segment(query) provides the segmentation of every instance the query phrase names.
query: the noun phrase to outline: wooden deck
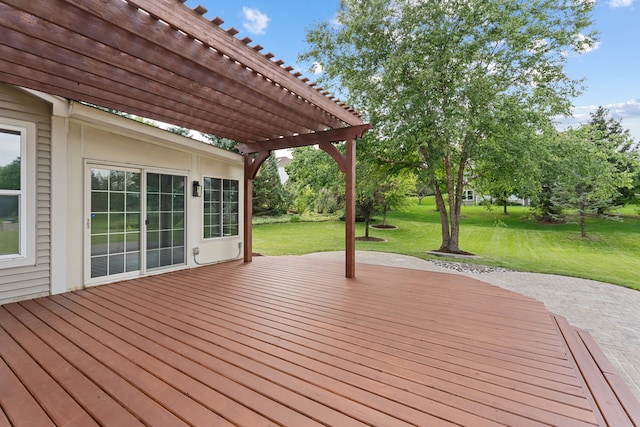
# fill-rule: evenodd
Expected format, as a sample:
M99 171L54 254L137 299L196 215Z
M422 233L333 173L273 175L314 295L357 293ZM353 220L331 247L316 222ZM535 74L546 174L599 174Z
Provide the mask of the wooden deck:
M0 307L0 426L180 425L307 426L319 425L530 426L638 426L640 408L587 335L547 312L541 302L461 276L359 264L356 279L345 279L342 264L317 263L294 257L258 258L251 265L236 262L159 275Z

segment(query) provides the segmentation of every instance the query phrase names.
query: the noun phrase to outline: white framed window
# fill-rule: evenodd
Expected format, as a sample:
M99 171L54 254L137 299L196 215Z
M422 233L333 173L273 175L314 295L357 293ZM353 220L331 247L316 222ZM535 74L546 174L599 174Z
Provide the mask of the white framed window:
M462 200L467 201L473 201L474 199L474 194L472 190L465 190L463 191Z
M35 264L35 202L36 198L35 171L36 142L35 138L36 128L34 123L4 118L0 118L0 268L8 268Z
M208 177L204 177L204 191L203 214L204 218L203 225L203 238L207 239L220 237L235 236L239 235L239 181L226 179Z

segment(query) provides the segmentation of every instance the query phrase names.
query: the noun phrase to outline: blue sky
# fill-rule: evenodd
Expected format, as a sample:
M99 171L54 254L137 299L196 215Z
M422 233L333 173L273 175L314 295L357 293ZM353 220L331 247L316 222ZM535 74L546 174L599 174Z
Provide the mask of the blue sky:
M568 58L567 71L572 78L586 77L585 89L582 95L573 100L574 108L573 118L561 120L564 124L575 125L589 121L589 114L599 106L609 108L614 118L622 120L623 126L631 131L636 141L640 141L640 0L597 0L593 16L595 29L600 32L600 39L593 51ZM251 45L259 44L264 47L263 53L272 52L276 59L281 59L313 80L314 76L308 73L309 64L302 64L297 61L298 54L306 50L305 33L307 28L320 22L333 19L339 6L339 0L187 0L186 4L191 7L201 5L208 9L207 18L212 19L218 16L224 20L223 29L233 27L240 31L239 38L247 36L254 40Z

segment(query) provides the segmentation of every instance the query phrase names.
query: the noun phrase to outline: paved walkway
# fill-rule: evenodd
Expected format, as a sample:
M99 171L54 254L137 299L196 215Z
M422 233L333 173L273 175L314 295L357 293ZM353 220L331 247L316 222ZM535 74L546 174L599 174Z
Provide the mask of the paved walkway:
M549 311L566 317L573 326L586 330L590 333L625 380L633 394L640 400L640 292L614 285L590 280L553 275L507 271L487 272L482 273L465 271L458 271L438 265L439 263L408 256L377 252L356 251L356 259L358 263L366 263L465 275L542 301ZM316 257L322 259L344 261L344 252L324 252L306 255L304 257Z

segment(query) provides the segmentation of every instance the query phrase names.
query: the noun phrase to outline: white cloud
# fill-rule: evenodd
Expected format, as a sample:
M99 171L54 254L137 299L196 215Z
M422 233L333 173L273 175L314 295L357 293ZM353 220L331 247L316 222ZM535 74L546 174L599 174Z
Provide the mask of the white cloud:
M604 108L608 109L611 117L620 121L624 129L628 129L635 140L640 142L640 99L633 99L625 102L602 105ZM576 128L589 122L591 118L590 114L596 111L598 107L597 105L588 105L584 106L573 107L573 117L557 117L557 127L562 130L571 127Z
M633 5L633 0L610 0L609 2L609 6L615 8L624 7L628 7Z
M243 7L243 17L244 15L243 27L250 33L260 35L265 33L270 19L268 16L257 9L245 7Z
M312 66L311 65L311 70L312 74L317 75L322 74L324 70L323 65L317 62L314 62Z
M576 37L578 45L578 52L584 53L588 53L598 49L600 46L600 42L592 39L582 34L578 34Z

